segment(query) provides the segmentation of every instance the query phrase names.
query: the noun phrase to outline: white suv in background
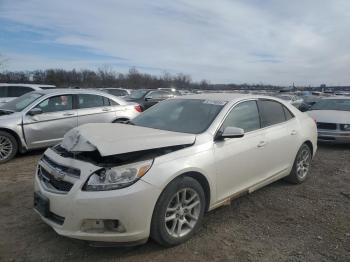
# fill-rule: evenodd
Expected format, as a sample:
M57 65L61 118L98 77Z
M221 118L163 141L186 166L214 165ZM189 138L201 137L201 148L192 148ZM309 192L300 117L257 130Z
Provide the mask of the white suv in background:
M33 84L18 84L0 83L0 105L8 102L14 99L15 98L32 91L34 91L46 89L50 89L57 88L53 85L49 85Z

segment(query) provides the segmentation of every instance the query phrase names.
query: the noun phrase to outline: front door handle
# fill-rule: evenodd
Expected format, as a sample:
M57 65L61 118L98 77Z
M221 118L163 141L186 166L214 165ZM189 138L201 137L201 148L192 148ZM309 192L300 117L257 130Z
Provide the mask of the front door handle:
M112 110L109 108L103 108L102 111L107 112Z
M264 147L266 145L266 141L260 141L258 145L256 146L259 148Z
M291 135L296 135L297 133L297 131L296 130L292 130L291 133Z

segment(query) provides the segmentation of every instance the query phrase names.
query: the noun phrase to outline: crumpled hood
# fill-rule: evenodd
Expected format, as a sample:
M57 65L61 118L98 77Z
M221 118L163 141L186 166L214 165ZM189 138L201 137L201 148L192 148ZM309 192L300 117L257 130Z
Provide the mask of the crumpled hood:
M114 124L105 123L103 124L88 124L77 127L67 132L61 144L62 147L71 152L78 152L98 150L101 156L107 156L158 148L189 144L194 144L196 136L192 134L188 134L168 131L149 128L131 125L112 123Z
M307 114L318 122L332 123L345 124L350 124L350 112L345 111L327 110L311 110L313 111L308 111Z

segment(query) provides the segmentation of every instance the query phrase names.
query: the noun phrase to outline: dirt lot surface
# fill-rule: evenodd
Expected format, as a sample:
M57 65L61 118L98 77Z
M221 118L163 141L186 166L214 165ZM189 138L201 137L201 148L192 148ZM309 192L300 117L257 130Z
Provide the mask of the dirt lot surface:
M0 261L170 261L336 261L350 261L350 146L329 146L321 145L312 166L312 172L308 180L302 185L294 186L280 181L266 187L250 195L242 197L232 202L231 206L225 206L207 214L202 228L195 237L185 244L169 249L165 249L150 241L143 246L123 248L95 248L82 241L73 240L59 236L48 226L42 222L32 209L33 183L33 176L36 163L42 152L37 152L22 156L6 164L0 166Z

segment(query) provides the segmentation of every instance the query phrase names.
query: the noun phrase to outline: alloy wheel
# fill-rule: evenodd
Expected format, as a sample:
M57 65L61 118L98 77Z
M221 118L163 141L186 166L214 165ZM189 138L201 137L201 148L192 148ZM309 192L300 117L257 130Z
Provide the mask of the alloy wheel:
M305 178L309 171L311 159L311 156L310 151L308 147L304 147L300 153L297 160L296 167L297 167L296 172L299 179L301 179L301 180Z
M12 154L13 146L11 141L8 137L4 136L0 136L0 160L4 160L8 158Z
M167 207L165 214L165 224L168 234L175 238L185 237L184 236L190 233L197 223L200 214L201 208L201 204L200 198L197 192L189 188L185 188L178 191L171 199Z

